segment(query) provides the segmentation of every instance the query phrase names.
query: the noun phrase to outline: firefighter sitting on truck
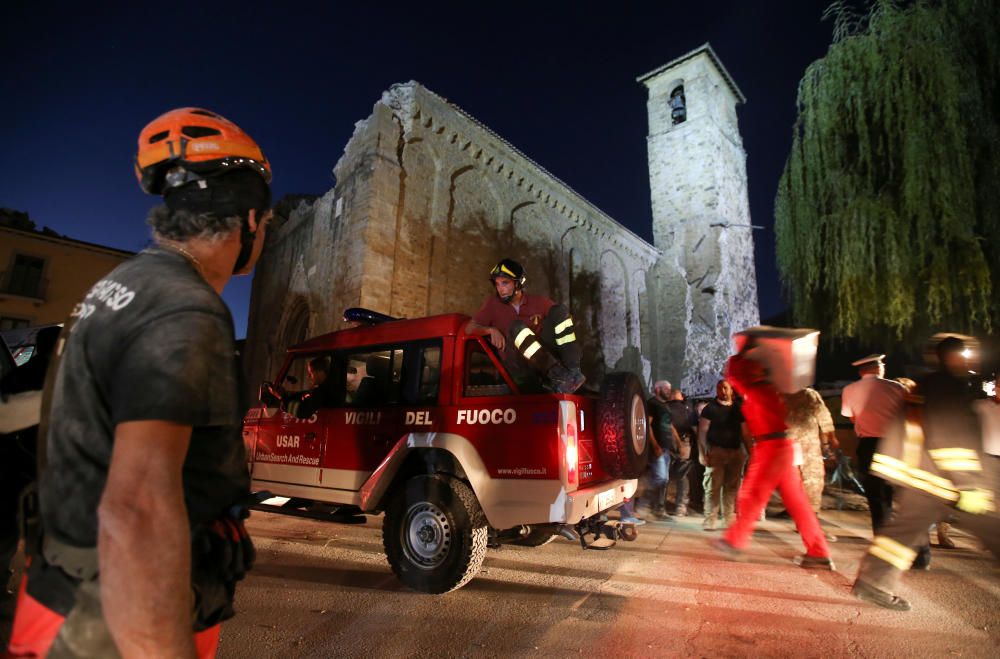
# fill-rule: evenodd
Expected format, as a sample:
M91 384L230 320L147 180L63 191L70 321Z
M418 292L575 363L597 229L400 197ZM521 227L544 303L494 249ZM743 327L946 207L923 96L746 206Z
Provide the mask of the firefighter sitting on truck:
M546 388L558 393L572 393L581 387L586 379L580 369L580 347L576 340L572 318L565 307L543 296L529 294L524 291L526 276L523 266L506 257L495 265L489 276L496 295L490 296L466 326L466 333L489 337L490 342L500 353L501 359L519 387L530 390L535 387L540 376L544 378Z
M952 513L961 528L976 535L996 557L1000 558L1000 518L997 511L997 490L1000 480L997 460L985 454L982 435L974 404L979 395L969 377L975 367L976 342L973 338L956 335L935 335L926 354L929 362L936 362L937 370L919 380L915 392L906 395L903 414L890 425L872 460L871 471L900 487L896 514L878 532L862 562L852 592L858 598L886 608L902 611L911 609L909 602L893 593L903 572L909 569L917 555L916 548L927 542L927 527Z

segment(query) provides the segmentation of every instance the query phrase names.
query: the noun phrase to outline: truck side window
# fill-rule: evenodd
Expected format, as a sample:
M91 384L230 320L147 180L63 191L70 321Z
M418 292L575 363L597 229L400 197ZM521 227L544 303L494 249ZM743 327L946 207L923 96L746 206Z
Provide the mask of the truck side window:
M407 343L402 351L396 351L394 357L401 355L401 363L394 369L399 373L400 389L400 402L409 405L423 405L435 403L438 398L441 348L439 342Z
M477 341L469 339L466 343L465 374L465 384L464 395L468 397L505 395L511 392L499 370Z
M441 350L439 346L428 346L421 349L421 362L419 391L417 403L433 403L437 401L438 397L441 368Z

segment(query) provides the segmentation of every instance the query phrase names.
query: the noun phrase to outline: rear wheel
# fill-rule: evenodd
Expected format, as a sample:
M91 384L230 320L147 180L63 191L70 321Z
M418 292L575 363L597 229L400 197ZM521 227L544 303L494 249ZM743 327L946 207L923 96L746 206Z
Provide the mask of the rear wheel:
M604 379L598 404L598 421L597 434L598 452L603 469L612 477L630 479L639 477L647 464L647 423L642 384L634 373L609 373Z
M479 571L486 553L488 535L487 522L473 492L464 482L444 475L411 477L392 500L386 511L383 526L383 542L388 561L393 571L404 584L417 591L435 594L448 592L464 585Z

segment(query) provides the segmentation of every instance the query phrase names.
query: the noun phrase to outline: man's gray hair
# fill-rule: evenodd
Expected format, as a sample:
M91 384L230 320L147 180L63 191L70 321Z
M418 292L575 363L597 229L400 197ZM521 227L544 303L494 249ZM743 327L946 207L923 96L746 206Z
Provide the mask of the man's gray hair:
M145 222L153 228L154 237L177 241L185 241L197 238L212 240L217 240L229 235L234 230L239 230L243 219L237 216L220 217L213 213L199 213L181 209L172 210L163 205L152 208Z
M672 386L670 382L665 380L659 380L654 383L653 389L654 393L659 393L661 389L666 389L668 393L672 390Z

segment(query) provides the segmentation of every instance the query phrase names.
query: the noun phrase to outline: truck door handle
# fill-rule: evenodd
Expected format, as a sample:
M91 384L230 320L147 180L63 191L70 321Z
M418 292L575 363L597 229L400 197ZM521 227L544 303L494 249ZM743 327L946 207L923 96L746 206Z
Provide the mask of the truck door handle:
M308 442L311 442L316 440L316 434L313 432L309 432L304 435L304 440Z

